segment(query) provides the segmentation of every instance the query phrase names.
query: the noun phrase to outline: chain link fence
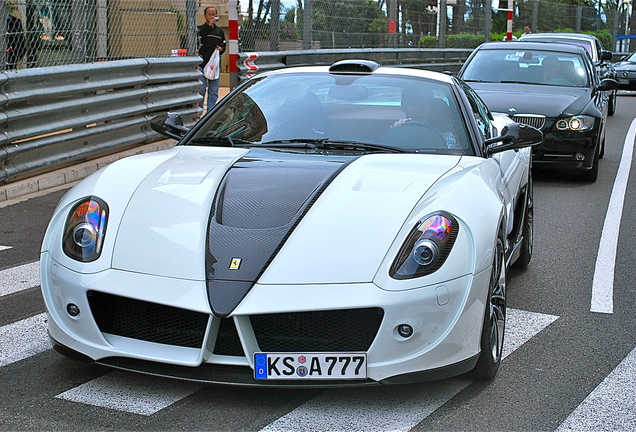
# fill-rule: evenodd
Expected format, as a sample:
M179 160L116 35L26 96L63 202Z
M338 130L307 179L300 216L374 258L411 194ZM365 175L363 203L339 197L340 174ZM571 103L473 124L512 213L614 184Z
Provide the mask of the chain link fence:
M485 41L502 39L506 33L508 0L413 0L238 0L239 52L278 51L308 49L376 48L473 48ZM203 7L215 5L221 18L219 24L228 36L228 0L207 1L203 0L0 0L0 13L7 16L6 22L0 20L0 34L7 35L0 40L0 70L40 67L145 57L160 57L178 54L196 55L197 46L196 25L203 23ZM571 31L597 34L607 49L620 52L636 51L631 0L592 0L573 5L567 0L522 0L514 2L514 35L519 36L527 24L534 32Z
M161 57L171 55L172 50L187 46L186 0L22 0L8 0L5 57L6 69L39 67L144 57Z

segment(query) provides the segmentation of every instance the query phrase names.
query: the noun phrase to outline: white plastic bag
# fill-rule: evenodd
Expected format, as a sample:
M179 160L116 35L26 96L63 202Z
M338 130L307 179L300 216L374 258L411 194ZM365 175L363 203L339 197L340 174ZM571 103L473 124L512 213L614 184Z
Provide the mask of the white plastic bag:
M210 59L204 68L203 73L206 78L211 80L215 80L219 78L220 74L219 68L220 64L219 51L215 49Z

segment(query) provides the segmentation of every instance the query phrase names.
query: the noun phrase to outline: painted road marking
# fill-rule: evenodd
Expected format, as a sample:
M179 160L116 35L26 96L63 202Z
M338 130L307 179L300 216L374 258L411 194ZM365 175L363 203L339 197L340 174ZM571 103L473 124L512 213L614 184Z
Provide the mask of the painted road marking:
M621 159L612 191L603 227L595 268L592 290L591 311L601 313L613 313L613 293L615 264L620 226L623 211L624 201L632 160L633 149L636 138L636 118L631 123L625 140Z
M39 262L38 261L7 269L0 271L0 296L6 295L23 290L38 286L40 285L39 268Z
M23 320L19 321L0 327L0 367L6 366L10 364L45 351L52 347L47 334L46 314L42 313Z
M56 396L58 398L80 403L148 416L153 414L171 405L205 387L204 383L189 382L120 371L115 371L62 393Z
M13 248L10 246L6 246L0 245L0 251L11 249Z
M636 425L636 375L636 349L633 349L623 360L587 397L568 417L559 427L556 432L576 431L580 432L591 431L597 432L608 431L636 431Z
M311 431L350 432L381 432L385 431L404 432L408 431L473 382L471 380L455 378L453 379L428 383L415 389L411 388L406 392L399 386L360 389L330 390L323 393L273 422L261 430L261 432L307 432ZM508 308L504 356L508 355L518 348L559 317L552 315L547 315Z

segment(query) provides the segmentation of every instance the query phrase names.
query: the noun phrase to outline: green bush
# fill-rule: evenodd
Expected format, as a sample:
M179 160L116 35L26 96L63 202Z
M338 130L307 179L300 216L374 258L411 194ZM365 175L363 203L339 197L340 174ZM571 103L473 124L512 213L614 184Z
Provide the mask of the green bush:
M445 43L446 48L467 48L472 49L477 47L485 41L484 35L480 34L475 34L464 33L460 34L451 34L446 36ZM598 32L581 32L596 36L607 49L612 46L612 36L609 30L605 29ZM434 36L423 36L418 43L418 47L423 48L438 48L438 39ZM491 33L491 41L495 42L504 40L507 33ZM555 32L566 33L574 33L574 30L569 28L556 29ZM522 31L513 32L514 37L520 38Z

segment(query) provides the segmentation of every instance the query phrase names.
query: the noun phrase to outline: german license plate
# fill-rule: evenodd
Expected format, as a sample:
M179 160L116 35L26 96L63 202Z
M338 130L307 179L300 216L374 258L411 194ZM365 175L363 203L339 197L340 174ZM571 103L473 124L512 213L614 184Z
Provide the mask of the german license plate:
M254 373L255 379L270 379L274 380L289 379L367 379L367 368L366 353L339 353L254 353L254 360L255 366Z
M630 84L630 80L628 79L620 79L618 80L619 84L627 85Z

